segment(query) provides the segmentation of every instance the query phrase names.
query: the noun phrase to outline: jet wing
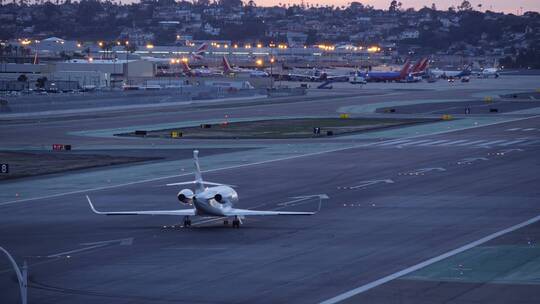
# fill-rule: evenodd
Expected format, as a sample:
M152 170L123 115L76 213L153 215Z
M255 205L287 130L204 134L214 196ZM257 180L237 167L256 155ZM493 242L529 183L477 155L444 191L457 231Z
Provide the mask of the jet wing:
M231 209L226 211L224 215L227 216L262 216L285 215L312 215L316 213L317 212L302 212L280 211L268 211L254 210L242 209L231 208Z
M191 209L169 210L165 210L143 211L128 211L106 212L98 211L93 205L88 195L86 198L92 211L97 214L104 215L164 215L187 216L195 216L195 209Z

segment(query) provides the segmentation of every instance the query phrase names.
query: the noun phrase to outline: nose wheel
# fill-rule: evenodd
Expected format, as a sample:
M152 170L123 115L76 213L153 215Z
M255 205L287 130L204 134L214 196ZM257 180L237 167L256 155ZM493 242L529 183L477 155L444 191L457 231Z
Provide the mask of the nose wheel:
M191 225L191 220L187 215L184 219L184 225L182 226L186 227L190 227Z

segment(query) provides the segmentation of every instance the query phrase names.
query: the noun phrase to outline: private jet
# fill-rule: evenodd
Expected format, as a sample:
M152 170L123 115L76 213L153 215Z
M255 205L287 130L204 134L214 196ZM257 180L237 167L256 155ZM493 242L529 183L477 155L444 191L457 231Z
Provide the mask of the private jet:
M176 186L194 184L194 190L188 189L183 189L177 193L177 199L182 203L193 207L189 209L165 210L137 211L124 211L106 212L97 210L88 195L86 197L92 211L97 214L102 215L161 215L184 216L184 227L192 226L190 217L198 216L201 217L207 217L224 218L224 225L228 225L229 219L232 219L232 228L239 228L242 221L246 216L298 215L312 215L317 212L268 211L233 208L234 204L238 202L238 195L231 185L209 182L203 180L199 164L198 155L198 150L194 150L193 154L195 169L195 181L182 182L167 184L167 186ZM208 185L213 187L206 187Z

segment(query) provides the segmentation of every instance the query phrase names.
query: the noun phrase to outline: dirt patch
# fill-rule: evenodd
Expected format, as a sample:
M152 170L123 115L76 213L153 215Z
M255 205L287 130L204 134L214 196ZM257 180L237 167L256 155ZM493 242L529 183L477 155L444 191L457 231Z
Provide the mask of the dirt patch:
M157 157L130 157L88 154L71 154L67 151L51 152L24 152L0 151L0 163L9 164L9 173L5 174L0 174L0 180L4 180L32 176L56 173L75 170L123 164L161 159Z

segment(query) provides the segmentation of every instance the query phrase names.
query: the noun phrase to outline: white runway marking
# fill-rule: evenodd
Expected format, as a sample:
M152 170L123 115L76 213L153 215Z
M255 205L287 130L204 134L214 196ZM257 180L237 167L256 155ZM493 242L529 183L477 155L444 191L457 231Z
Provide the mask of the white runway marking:
M455 140L457 141L452 141L445 143L439 144L438 146L456 145L457 143L461 143L469 141L467 140Z
M524 142L527 140L514 140L512 141L511 141L504 143L499 144L498 146L506 146L518 143Z
M484 147L493 145L497 143L507 142L505 141L507 140L494 140L496 141L492 141L478 145Z
M376 146L385 146L401 143L409 142L412 140L407 139L404 139L400 140L394 140L390 141L381 143L383 144L379 144Z
M65 256L69 256L73 254L91 250L98 248L103 247L114 244L117 244L123 246L128 246L132 245L133 241L133 238L125 238L123 239L111 240L95 242L87 243L83 243L79 245L86 246L88 247L86 247L81 248L62 252L48 255L47 258L55 258Z
M350 187L347 188L349 189L354 189L363 188L372 185L380 183L393 183L395 182L391 179L386 179L382 180L377 180L363 181L358 185Z
M450 140L436 140L434 141L418 145L421 146L429 146L441 143L447 142Z
M520 146L525 146L536 145L540 143L540 140L534 140L524 143L520 144Z
M528 220L492 234L440 255L427 260L389 275L374 281L340 294L330 299L321 302L321 304L331 304L338 303L359 294L406 275L438 262L483 244L501 236L537 222L540 221L540 215L539 215Z
M464 146L476 144L487 141L485 140L476 140L474 141L467 142L465 143L455 145L457 146Z
M432 140L420 140L418 141L414 141L407 143L397 145L399 146L403 146L414 145L427 142Z

